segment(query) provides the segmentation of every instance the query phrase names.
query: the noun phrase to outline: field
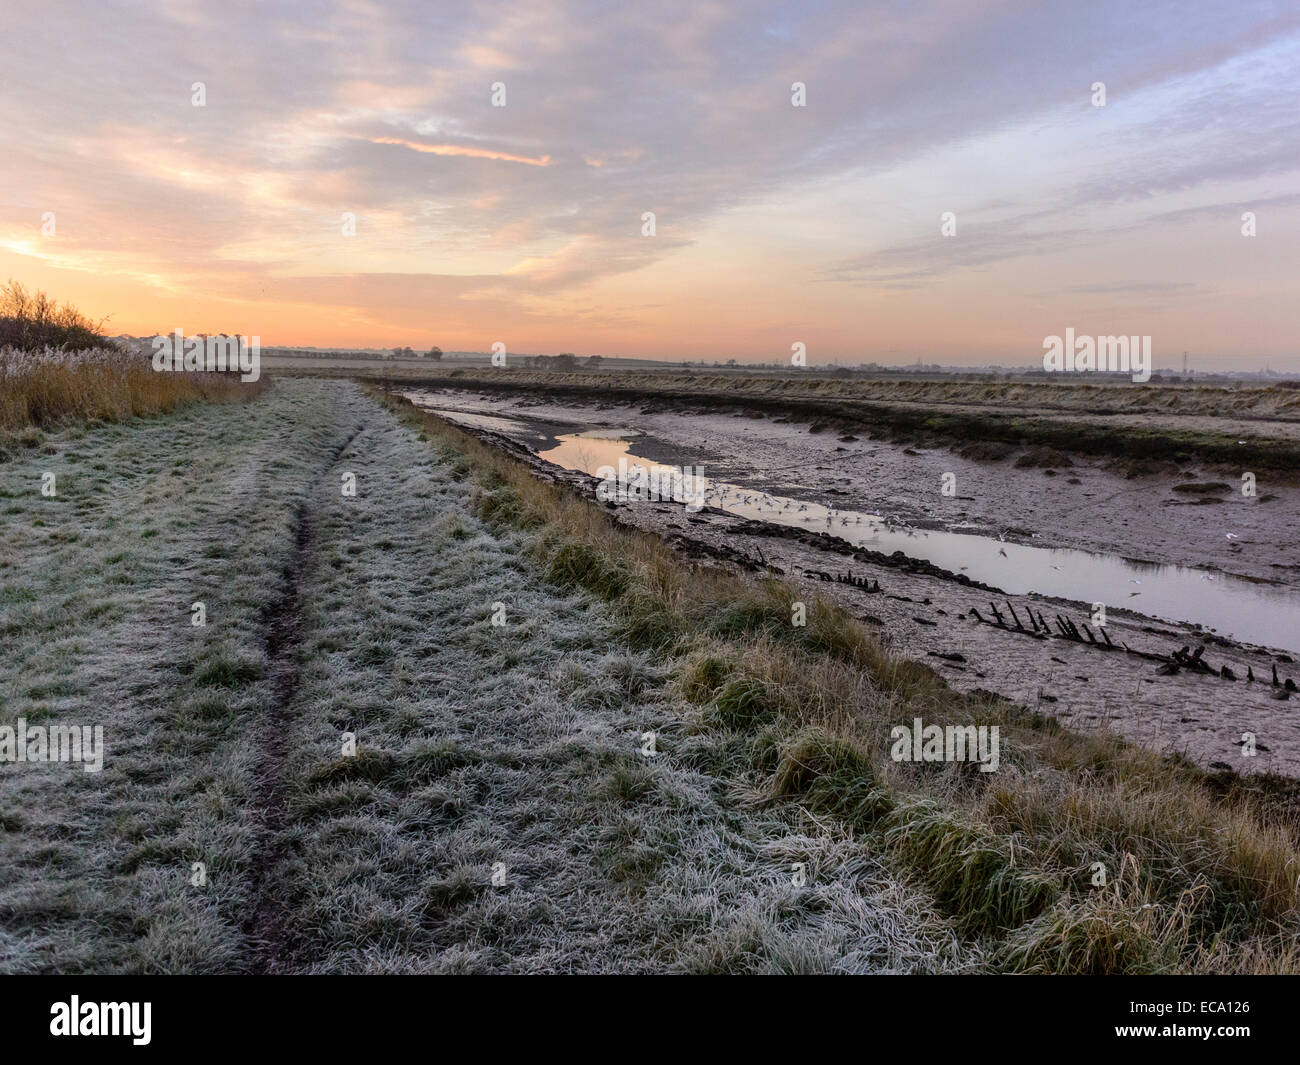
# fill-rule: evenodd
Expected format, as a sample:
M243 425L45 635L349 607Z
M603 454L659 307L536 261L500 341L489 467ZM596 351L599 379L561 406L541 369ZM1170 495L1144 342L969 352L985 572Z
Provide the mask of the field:
M48 427L0 460L2 725L102 724L104 768L28 763L0 767L0 970L7 972L823 971L1296 972L1298 792L1288 777L1215 772L1102 731L1070 731L1034 708L950 685L934 669L900 655L845 607L771 575L674 549L661 534L622 523L580 490L400 399L347 380L282 379L246 404L190 404L145 420ZM986 775L967 762L901 763L890 758L890 728L916 718L1000 727L1002 768ZM806 605L807 625L790 624L795 602Z

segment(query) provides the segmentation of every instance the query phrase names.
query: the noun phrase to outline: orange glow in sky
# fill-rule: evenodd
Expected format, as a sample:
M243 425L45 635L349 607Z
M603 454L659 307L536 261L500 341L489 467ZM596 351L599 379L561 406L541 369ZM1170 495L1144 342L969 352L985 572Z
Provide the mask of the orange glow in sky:
M122 8L76 5L77 19L48 19L35 7L9 14L0 49L7 84L0 105L6 159L0 171L0 272L108 320L108 333L227 332L261 336L264 345L488 349L693 359L788 360L793 343L806 344L809 361L1035 365L1046 334L1152 335L1157 367L1177 365L1186 349L1201 367L1300 369L1295 288L1300 272L1300 148L1291 74L1300 66L1300 16L1247 2L1178 19L1118 3L1038 6L953 0L911 5L698 5L587 9L582 3L492 3L439 11L341 0L300 21L255 10L233 30L216 9L161 0ZM160 72L157 56L184 56Z

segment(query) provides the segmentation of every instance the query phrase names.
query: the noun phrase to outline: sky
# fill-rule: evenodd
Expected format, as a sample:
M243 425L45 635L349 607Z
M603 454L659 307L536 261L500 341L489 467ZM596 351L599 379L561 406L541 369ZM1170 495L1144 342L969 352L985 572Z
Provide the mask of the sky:
M810 363L1039 364L1048 335L1151 335L1156 365L1223 369L1300 368L1300 3L966 0L748 2L253 2L0 0L0 274L74 303L115 333L226 332L260 336L263 345L431 347L692 359L787 360L800 342Z

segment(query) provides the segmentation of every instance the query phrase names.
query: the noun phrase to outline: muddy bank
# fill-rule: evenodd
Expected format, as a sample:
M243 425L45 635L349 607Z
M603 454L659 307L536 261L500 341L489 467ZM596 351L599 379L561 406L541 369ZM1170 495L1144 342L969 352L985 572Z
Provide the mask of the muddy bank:
M661 534L691 558L781 574L807 588L811 602L817 595L838 602L878 629L884 644L903 655L926 661L960 691L991 691L1080 729L1109 729L1159 750L1180 752L1209 768L1300 775L1300 694L1293 696L1286 682L1300 680L1292 654L1207 633L1194 626L1155 620L1122 605L1110 610L1104 632L1093 624L1088 603L1038 595L1006 596L990 585L901 553L872 552L820 531L784 528L769 522L741 520L711 506L695 514L672 502L629 502L613 506L618 521ZM476 433L528 461L540 476L572 485L577 492L594 493L594 478L559 469L537 457L538 423L522 422L513 435L479 428ZM697 437L718 448L724 423L752 453L760 430L778 430L787 449L798 428L712 415L706 431L692 418ZM561 415L592 419L592 410L546 405L546 420L556 423ZM663 441L670 433L661 416L640 417L637 424ZM611 423L634 411L612 406L600 414ZM1245 733L1253 734L1255 755L1243 755ZM652 438L637 439L638 452L653 450ZM820 435L802 432L803 439L826 445ZM499 417L512 413L497 400L493 409Z
M1208 389L1181 407L1155 389L1132 393L1146 399L1124 400L1127 391L1118 387L1085 390L1083 402L1065 403L1073 388L1046 384L1017 398L1013 387L979 386L991 394L975 403L971 386L931 384L929 391L900 391L895 381L883 389L829 381L804 382L767 378L722 380L685 374L636 375L558 374L521 371L450 371L447 375L416 372L382 375L389 384L405 388L486 390L502 396L545 397L550 402L621 402L638 404L649 412L743 412L762 417L791 419L844 432L862 432L885 438L913 438L945 443L980 441L1013 446L1031 444L1089 456L1102 455L1141 463L1201 461L1235 469L1269 469L1293 478L1300 465L1300 405L1288 389L1261 389L1247 401L1234 402L1235 392ZM1104 401L1097 397L1111 393L1120 398Z
M1005 543L1102 553L1143 563L1206 569L1207 592L1217 572L1285 587L1300 585L1300 539L1291 532L1300 526L1300 488L1260 473L1251 498L1206 465L1156 466L1148 473L1116 468L1103 456L1065 456L1030 447L999 449L992 458L986 445L943 447L899 444L787 421L716 412L689 415L618 402L564 403L489 393L421 391L422 402L474 415L507 419L494 426L539 452L553 446L562 434L595 427L636 431L635 454L671 464L701 464L708 477L845 511L875 512L924 538L926 531L942 527L998 538ZM1017 560L1011 557L985 581L1003 588L1017 578ZM1125 589L1144 608L1143 573L1134 572L1135 583Z

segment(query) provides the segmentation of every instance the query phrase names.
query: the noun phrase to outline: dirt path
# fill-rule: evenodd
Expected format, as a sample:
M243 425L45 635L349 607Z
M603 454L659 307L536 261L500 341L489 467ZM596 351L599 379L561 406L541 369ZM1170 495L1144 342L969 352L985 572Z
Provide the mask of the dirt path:
M275 596L268 602L260 623L266 634L266 652L271 693L264 724L267 740L255 771L257 800L261 825L257 854L254 863L253 906L245 926L254 950L256 972L275 972L279 967L287 916L283 890L274 880L286 857L282 846L289 810L285 769L289 754L288 746L302 673L304 588L318 555L316 531L316 505L310 492L296 509L292 534L293 548ZM349 436L329 453L313 480L319 485L331 482L333 473L365 426L359 423Z

